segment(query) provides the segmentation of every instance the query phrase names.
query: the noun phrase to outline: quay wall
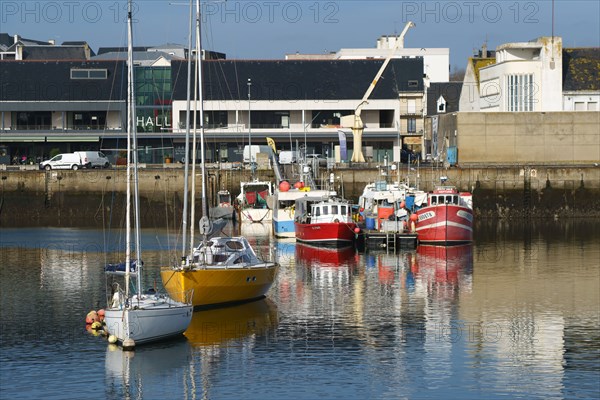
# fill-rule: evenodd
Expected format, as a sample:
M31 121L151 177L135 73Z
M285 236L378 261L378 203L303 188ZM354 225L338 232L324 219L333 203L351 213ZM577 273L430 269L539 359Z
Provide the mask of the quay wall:
M472 192L476 219L567 218L600 218L600 166L591 164L576 166L497 166L439 169L430 167L410 168L404 165L400 171L400 179L409 178L411 185L417 185L424 190L431 190L441 175L448 177L447 183L457 186L459 190ZM0 227L38 226L109 227L119 226L124 217L125 170L121 168L102 170L58 171L18 170L0 170L1 185L0 204ZM180 222L183 199L183 170L180 166L140 168L139 185L141 197L142 227L176 227ZM328 181L332 172L334 177L334 188L346 198L356 201L367 183L385 179L377 168L343 167L321 174L322 181ZM240 191L240 182L250 178L250 171L242 170L208 169L209 196L226 187L235 197ZM258 178L274 180L273 170L258 170ZM387 179L396 181L398 176L390 170ZM198 182L196 206L200 207L200 187Z

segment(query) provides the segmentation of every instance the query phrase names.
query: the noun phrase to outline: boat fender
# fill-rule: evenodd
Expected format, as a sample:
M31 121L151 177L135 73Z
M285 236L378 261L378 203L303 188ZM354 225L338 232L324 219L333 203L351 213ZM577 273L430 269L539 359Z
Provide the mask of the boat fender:
M411 233L414 233L416 230L415 222L412 220L411 219L411 224L410 229Z
M97 321L96 321L91 324L91 328L94 330L100 330L102 327L103 326L101 322Z
M212 249L210 248L206 248L206 263L209 264L213 264L214 261Z
M114 293L112 299L111 308L120 308L121 305L121 301L120 294L118 291Z
M117 337L118 336L113 335L109 335L108 338L108 342L111 344L116 344L118 340Z

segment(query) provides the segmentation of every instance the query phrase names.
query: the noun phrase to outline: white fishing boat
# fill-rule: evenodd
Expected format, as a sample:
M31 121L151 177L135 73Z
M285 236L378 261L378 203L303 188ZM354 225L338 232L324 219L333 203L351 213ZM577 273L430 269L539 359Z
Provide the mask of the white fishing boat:
M261 260L244 237L221 237L209 238L216 224L209 217L206 196L206 178L204 140L204 127L200 126L199 132L201 149L202 191L202 217L199 222L202 239L198 246L194 246L194 208L191 207L189 243L186 237L188 192L184 185L183 229L184 235L181 263L162 269L161 274L163 284L168 293L176 299L188 290L193 290L192 304L197 308L210 308L221 305L251 301L264 297L274 282L278 268L278 263ZM197 106L200 116L194 120L204 121L202 70L198 56L202 53L200 43L200 4L196 0L196 75L199 80ZM188 100L191 84L191 62L188 66ZM195 160L196 129L194 129L193 149L194 153L191 159ZM186 128L186 155L190 128L188 122ZM195 191L192 186L190 203L195 205L194 196ZM190 157L186 157L185 171L187 179L188 161ZM191 177L195 178L195 165L193 161ZM189 100L186 111L191 109ZM191 183L195 186L195 179L191 179Z
M124 288L115 282L111 285L112 291L105 313L106 330L124 347L130 348L138 344L161 340L182 334L190 324L193 312L191 301L191 292L179 293L180 301L176 301L165 294L151 293L143 293L141 289L143 266L140 242L140 212L137 164L137 144L133 71L132 42L132 5L130 0L128 4L128 102L127 153L126 236L124 271L110 270L106 274L119 274L124 276ZM135 224L135 245L136 259L135 265L131 258L132 220L131 204L133 197ZM132 279L136 282L133 288L129 287ZM131 192L133 185L133 196Z
M263 181L253 180L248 182L241 182L240 186L241 190L240 194L237 198L241 222L259 223L272 221L272 211L268 204L267 199L273 195L273 186L271 181Z

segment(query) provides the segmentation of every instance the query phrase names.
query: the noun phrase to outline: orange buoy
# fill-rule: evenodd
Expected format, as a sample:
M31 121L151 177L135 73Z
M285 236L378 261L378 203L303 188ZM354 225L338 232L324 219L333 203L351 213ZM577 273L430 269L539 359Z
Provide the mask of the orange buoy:
M102 322L104 320L105 314L105 310L103 309L101 309L97 311L97 314L100 322Z
M302 187L301 182L297 182L294 184L294 188L299 189Z
M411 214L410 217L410 221L416 222L418 219L418 218L417 214Z
M354 230L354 231L357 235L360 231L360 228L356 227Z
M400 206L401 209L405 208L405 202L403 201L401 201Z
M279 190L282 192L286 192L290 190L290 183L286 181L282 181L279 185Z

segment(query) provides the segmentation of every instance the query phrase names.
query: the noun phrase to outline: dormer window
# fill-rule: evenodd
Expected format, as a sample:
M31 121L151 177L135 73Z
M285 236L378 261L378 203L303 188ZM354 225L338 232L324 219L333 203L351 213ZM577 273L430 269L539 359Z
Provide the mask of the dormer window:
M445 113L446 111L447 102L443 96L440 96L437 101L437 109L438 113Z

